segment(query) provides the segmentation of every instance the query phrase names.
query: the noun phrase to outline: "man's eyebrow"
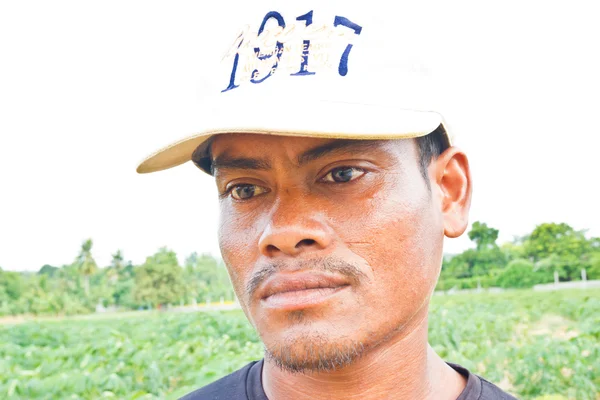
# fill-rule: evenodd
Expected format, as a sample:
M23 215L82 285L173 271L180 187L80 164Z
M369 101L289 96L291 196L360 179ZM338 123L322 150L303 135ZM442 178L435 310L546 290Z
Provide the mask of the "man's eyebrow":
M309 162L326 156L351 150L367 150L376 148L380 146L381 140L354 140L350 139L346 140L337 139L308 150L298 156L298 160L299 167ZM240 169L263 170L270 170L272 166L269 160L259 158L239 157L234 157L226 152L218 156L212 160L211 167L211 171L222 169Z
M298 163L300 166L322 157L350 150L366 150L378 148L381 144L381 140L360 140L354 139L342 140L338 139L306 151L298 156Z
M226 153L218 156L212 161L211 170L226 169L245 169L264 170L268 170L272 168L272 167L269 161L265 159L253 158L237 157L233 157Z

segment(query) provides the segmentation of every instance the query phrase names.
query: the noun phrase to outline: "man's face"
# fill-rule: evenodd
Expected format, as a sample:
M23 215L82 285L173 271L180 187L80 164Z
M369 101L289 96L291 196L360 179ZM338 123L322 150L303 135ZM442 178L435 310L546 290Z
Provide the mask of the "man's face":
M220 247L241 305L266 347L268 356L283 368L293 371L306 370L327 370L344 366L369 349L402 333L411 323L426 317L428 300L436 282L441 262L444 231L440 200L436 185L430 190L420 171L418 150L414 140L378 141L358 141L238 134L217 136L212 145L216 181L219 189L221 219L219 233Z

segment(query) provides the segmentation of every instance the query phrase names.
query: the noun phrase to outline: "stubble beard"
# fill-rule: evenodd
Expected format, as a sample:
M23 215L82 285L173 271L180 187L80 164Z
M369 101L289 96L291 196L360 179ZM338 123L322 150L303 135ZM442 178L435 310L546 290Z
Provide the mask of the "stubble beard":
M292 373L326 372L330 372L338 370L350 365L365 354L365 345L360 341L354 341L347 339L332 338L319 334L311 334L300 338L292 338L277 342L272 345L265 348L265 355L267 359L272 362L279 368L284 371Z
M347 336L327 335L320 332L309 332L305 334L286 338L265 346L265 358L283 371L291 373L308 373L331 372L336 371L351 365L379 346L393 339L405 329L406 323L393 327L384 334L371 331L359 338L352 339ZM302 310L289 315L290 322L306 325L309 330L310 322Z

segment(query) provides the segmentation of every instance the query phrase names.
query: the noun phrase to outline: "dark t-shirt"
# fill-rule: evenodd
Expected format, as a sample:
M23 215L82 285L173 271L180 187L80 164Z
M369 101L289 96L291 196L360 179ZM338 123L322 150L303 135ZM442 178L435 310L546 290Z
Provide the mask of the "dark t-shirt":
M263 360L251 363L229 375L181 398L180 400L268 400L263 390L261 378ZM480 377L471 373L466 369L456 364L448 363L451 367L462 375L467 379L467 385L456 400L516 400L513 396L507 394L491 383Z

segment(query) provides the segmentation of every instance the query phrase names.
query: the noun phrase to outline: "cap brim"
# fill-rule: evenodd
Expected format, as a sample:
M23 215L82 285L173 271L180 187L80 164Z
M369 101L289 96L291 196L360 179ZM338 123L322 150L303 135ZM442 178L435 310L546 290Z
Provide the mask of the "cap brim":
M363 104L320 101L297 103L284 99L285 103L275 109L265 109L258 100L251 105L246 103L237 105L228 104L227 108L216 106L202 118L204 129L197 133L184 138L159 150L142 161L137 168L137 173L149 173L163 170L180 165L190 160L195 149L211 137L218 134L244 133L338 139L398 139L420 137L433 132L439 125L444 123L442 116L438 112L401 109L390 105Z

